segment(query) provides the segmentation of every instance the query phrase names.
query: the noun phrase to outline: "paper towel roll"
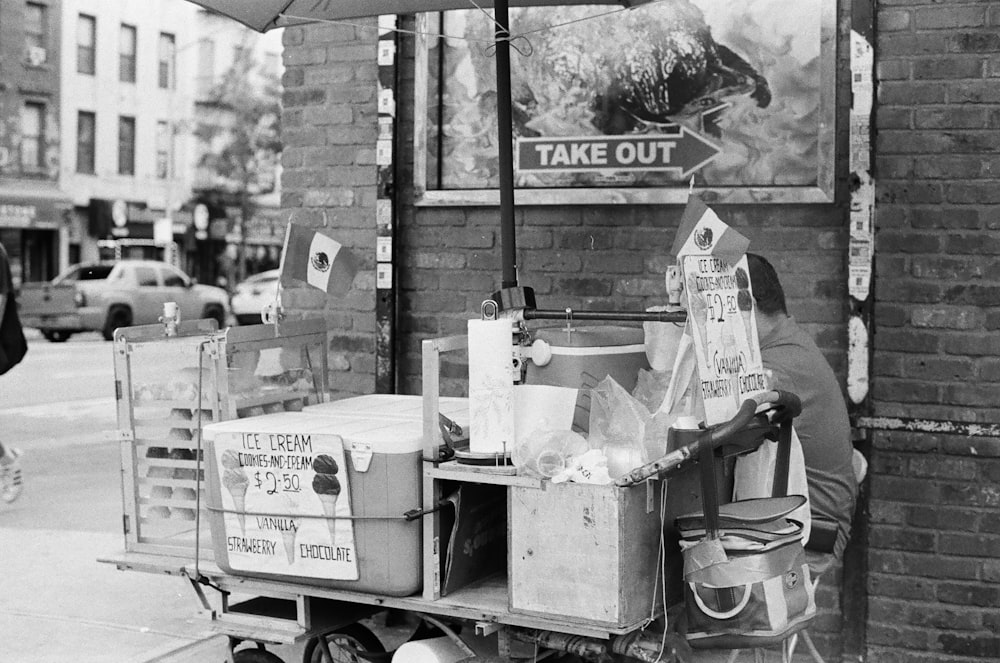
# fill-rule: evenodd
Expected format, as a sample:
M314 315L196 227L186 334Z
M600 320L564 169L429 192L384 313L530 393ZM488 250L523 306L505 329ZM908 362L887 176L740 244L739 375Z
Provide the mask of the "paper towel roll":
M515 441L514 390L512 369L513 323L509 320L468 320L469 367L470 451L474 453L509 453Z
M448 636L434 638L406 642L398 647L392 658L392 663L454 663L469 656Z

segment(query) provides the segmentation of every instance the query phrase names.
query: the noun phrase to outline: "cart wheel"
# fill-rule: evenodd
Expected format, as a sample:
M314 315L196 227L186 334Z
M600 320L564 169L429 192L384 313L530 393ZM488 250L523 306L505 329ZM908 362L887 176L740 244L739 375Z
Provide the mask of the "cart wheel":
M335 660L330 662L325 661L318 638L310 639L305 650L303 658L303 663L367 663L363 657L355 655L354 651L377 653L385 653L385 649L381 642L370 629L360 624L354 623L340 628L325 635L331 654Z
M63 330L57 330L47 329L41 331L44 338L53 343L59 343L67 341L71 335L70 332Z
M284 663L283 659L272 653L262 649L256 648L248 648L235 652L233 657L234 663Z

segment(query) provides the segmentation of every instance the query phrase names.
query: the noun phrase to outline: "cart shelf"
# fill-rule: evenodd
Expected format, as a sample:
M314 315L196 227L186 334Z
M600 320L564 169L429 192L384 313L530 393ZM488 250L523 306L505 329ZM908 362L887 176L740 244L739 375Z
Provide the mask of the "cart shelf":
M454 461L450 461L434 467L425 467L424 476L429 479L444 480L506 486L518 486L539 489L543 487L542 479L525 476L521 476L505 471L497 471L492 468L467 465Z
M607 628L553 618L522 614L511 612L508 605L508 584L505 576L500 574L489 577L446 596L430 601L418 595L398 597L333 589L288 581L279 581L228 575L211 562L203 561L196 566L192 560L167 559L159 555L135 553L127 553L105 558L98 561L116 565L118 569L195 578L199 574L224 591L236 594L292 601L308 598L341 602L380 609L391 608L454 618L533 629L544 629L601 639L630 632L633 628ZM220 630L233 633L220 624Z

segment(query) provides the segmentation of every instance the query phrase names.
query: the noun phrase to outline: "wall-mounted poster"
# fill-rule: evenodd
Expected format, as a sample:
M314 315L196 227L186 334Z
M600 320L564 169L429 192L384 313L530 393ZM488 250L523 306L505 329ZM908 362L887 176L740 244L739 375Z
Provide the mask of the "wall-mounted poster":
M825 202L831 200L834 151L835 3L831 0L803 0L794 4L775 0L657 0L629 10L607 5L515 8L510 10L515 183L520 202L563 204L570 202L684 202L691 183L718 202ZM492 22L482 11L468 10L421 16L417 81L417 183L426 204L474 201L476 193L498 188L497 101Z

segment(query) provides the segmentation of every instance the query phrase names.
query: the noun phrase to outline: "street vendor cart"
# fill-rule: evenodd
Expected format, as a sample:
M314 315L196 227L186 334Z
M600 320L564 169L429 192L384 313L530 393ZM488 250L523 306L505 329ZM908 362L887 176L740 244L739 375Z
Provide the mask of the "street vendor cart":
M671 502L698 465L752 450L787 426L799 407L794 396L773 392L746 401L730 422L676 436L667 456L633 470L610 485L589 485L520 474L500 459L483 459L462 451L469 427L467 399L439 397L441 355L467 349L467 336L426 340L423 345L423 396L371 395L329 402L326 381L326 332L322 320L217 330L211 321L195 321L166 329L161 325L119 329L114 342L123 476L125 551L105 560L124 570L173 575L188 582L213 630L228 636L232 662L281 661L266 646L306 642L305 662L375 657L370 660L446 661L475 656L532 659L567 654L600 663L618 657L651 661L679 659L687 646L671 611L683 600L674 518L703 505L699 486ZM393 652L359 621L387 611L416 616L423 626ZM348 572L329 575L324 570L340 563Z

